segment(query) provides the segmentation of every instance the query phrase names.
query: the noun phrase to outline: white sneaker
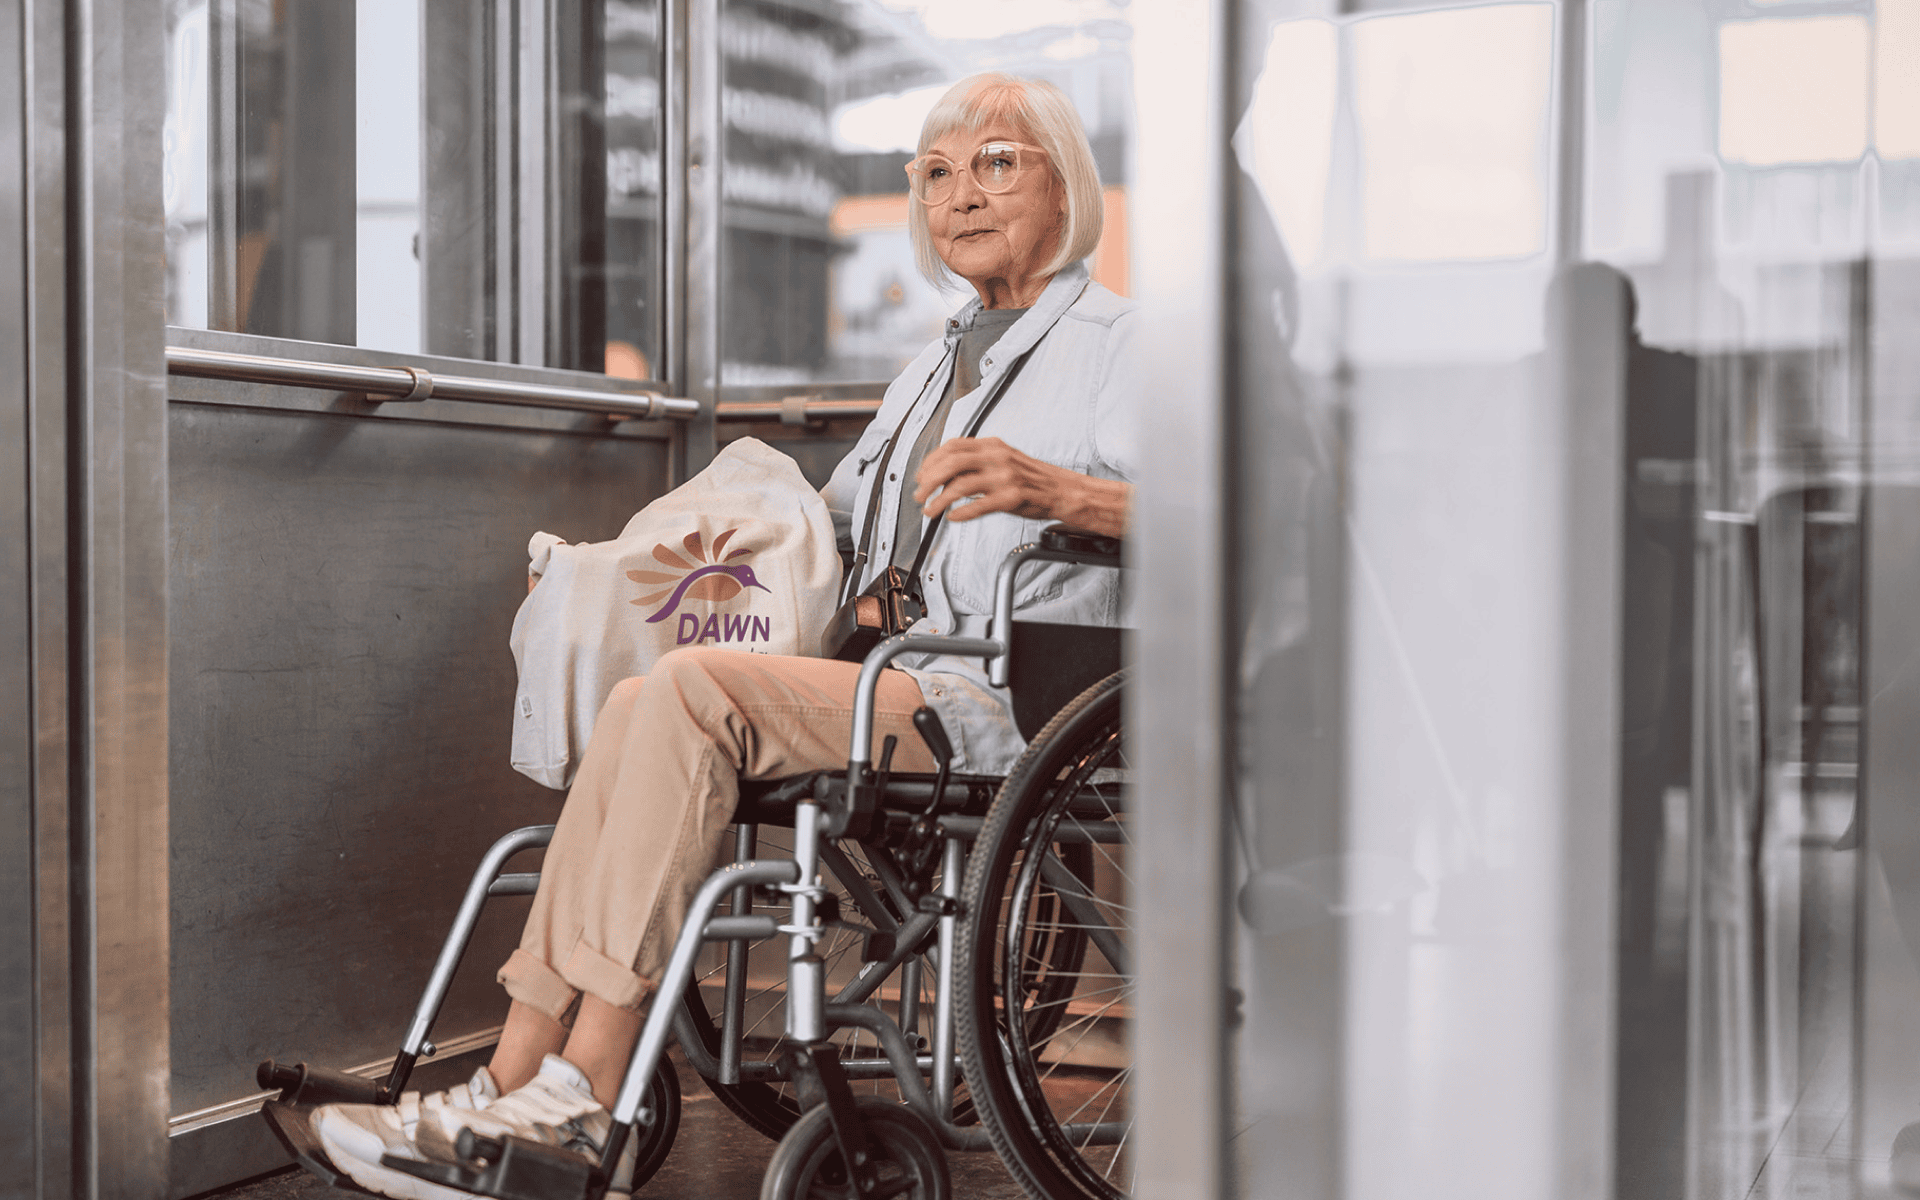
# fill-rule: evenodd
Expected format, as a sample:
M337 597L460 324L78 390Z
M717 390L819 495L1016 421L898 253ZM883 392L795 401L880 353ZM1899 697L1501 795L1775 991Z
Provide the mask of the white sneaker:
M443 1112L478 1112L501 1098L489 1070L482 1066L468 1083L447 1091L427 1094L405 1092L396 1105L335 1104L321 1107L311 1115L311 1126L335 1166L364 1189L399 1200L467 1200L467 1194L382 1165L382 1156L388 1154L420 1162L427 1159L415 1140L423 1121L438 1129L434 1115Z
M418 1151L446 1161L455 1158L453 1147L462 1128L470 1128L478 1135L498 1139L510 1135L579 1153L597 1159L605 1146L611 1125L611 1115L599 1104L584 1073L558 1054L547 1054L534 1080L476 1110L445 1105L423 1113L413 1140Z
M597 1167L613 1125L610 1113L598 1103L583 1072L559 1055L547 1054L537 1076L527 1084L475 1111L442 1106L424 1115L414 1143L418 1153L445 1161L457 1161L455 1144L462 1128L470 1128L478 1135L499 1139L510 1135L575 1152L592 1160ZM608 1187L608 1197L630 1196L642 1132L636 1130L628 1139ZM445 1200L420 1195L412 1200Z

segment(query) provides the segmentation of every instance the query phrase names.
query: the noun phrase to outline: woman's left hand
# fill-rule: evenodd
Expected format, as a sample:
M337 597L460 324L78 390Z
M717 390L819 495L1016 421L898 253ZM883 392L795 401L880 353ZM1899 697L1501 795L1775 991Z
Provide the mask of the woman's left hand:
M1087 476L1034 458L995 438L950 439L928 454L917 475L914 497L929 518L945 513L948 520L961 522L994 512L1009 512L1027 519L1054 520L1107 536L1123 536L1132 489L1129 484Z

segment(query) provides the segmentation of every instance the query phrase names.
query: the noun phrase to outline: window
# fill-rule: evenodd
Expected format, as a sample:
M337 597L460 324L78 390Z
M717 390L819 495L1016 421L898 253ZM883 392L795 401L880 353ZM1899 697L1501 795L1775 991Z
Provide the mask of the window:
M170 0L166 153L169 254L168 320L173 324L368 348L648 376L662 341L658 5L628 0L525 7L499 0L389 0L351 5L318 0Z

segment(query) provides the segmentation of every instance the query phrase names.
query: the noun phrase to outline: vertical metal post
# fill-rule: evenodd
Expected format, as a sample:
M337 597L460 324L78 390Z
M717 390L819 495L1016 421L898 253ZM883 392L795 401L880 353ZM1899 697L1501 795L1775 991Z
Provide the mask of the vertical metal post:
M720 1082L728 1084L738 1084L745 999L750 955L748 942L741 940L727 942L727 968L724 987L723 1016L720 1056ZM757 826L750 824L736 826L735 862L745 862L757 853ZM736 916L748 915L752 907L751 888L741 887L734 890L731 897L730 914Z
M1140 626L1161 631L1135 643L1138 675L1154 685L1129 691L1127 720L1138 733L1138 774L1132 796L1141 845L1151 848L1134 871L1139 961L1134 1036L1138 1170L1134 1195L1142 1200L1226 1195L1225 882L1222 847L1228 812L1227 687L1234 674L1226 658L1224 551L1227 397L1224 387L1227 147L1225 41L1231 6L1216 1L1137 8L1133 43L1152 50L1137 57L1139 144L1174 154L1128 180L1136 291L1149 319L1142 324L1147 395L1179 397L1181 402L1147 407L1141 445L1148 448L1133 532L1141 578L1181 582L1142 590Z
M1619 616L1621 514L1626 394L1625 357L1633 331L1624 321L1629 301L1620 282L1609 272L1578 269L1584 247L1589 7L1587 0L1562 0L1556 17L1555 260L1569 286L1555 290L1562 307L1547 314L1563 472L1562 644L1563 648L1561 744L1563 885L1559 1058L1558 1194L1566 1197L1613 1195L1616 996L1614 946L1619 801L1617 684L1623 652Z
M1560 1197L1612 1196L1616 876L1617 852L1621 549L1627 336L1625 282L1610 268L1590 264L1563 269L1547 311L1549 384L1546 409L1552 426L1550 477L1558 496L1555 659L1552 676L1559 710L1551 730L1557 782L1559 957L1553 972L1558 1109L1554 1161Z
M917 1045L917 1033L920 1011L919 996L922 979L922 961L918 958L913 958L901 964L899 979L898 1024L909 1040Z
M721 0L669 0L669 14L681 22L669 34L680 60L668 86L669 106L675 102L672 80L683 81L684 177L668 172L668 181L684 180L684 210L664 223L671 236L679 235L685 246L680 288L669 288L670 304L679 303L682 338L665 358L674 372L668 379L703 406L701 415L684 424L684 473L691 476L711 460L717 445L714 411L720 385L721 257L723 241L722 208L725 135L722 106ZM668 246L668 259L671 263L676 248Z
M497 229L503 194L497 140L504 97L495 87L498 12L509 0L426 0L422 5L422 109L423 117L420 251L423 278L422 345L426 353L487 360L497 355L500 260Z
M693 0L664 0L659 40L660 56L657 77L661 80L662 96L661 116L662 200L659 255L662 272L662 299L656 340L659 364L655 373L675 395L686 395L685 341L688 207L686 190L688 161L688 9Z
M213 0L209 11L211 102L209 205L210 326L259 334L347 344L354 342L357 261L355 31L354 5L333 0L297 0L267 9L230 0Z
M0 381L0 476L17 482L0 495L0 695L0 1077L18 1082L0 1102L0 1115L15 1131L0 1150L0 1195L67 1195L73 1190L68 815L66 483L63 163L59 135L65 109L60 6L29 3L0 27L0 77L15 82L0 92L0 347L0 358L16 365Z
M938 940L938 990L935 1000L935 1021L932 1043L933 1073L933 1099L936 1115L943 1120L950 1120L954 1083L954 1003L959 987L954 977L957 928L957 918L951 914L940 917ZM964 846L959 839L948 839L943 849L940 895L957 901L962 883ZM1008 1005L1014 1004L1010 992Z
M516 48L521 0L496 0L489 12L491 36L489 70L490 118L487 132L491 151L490 192L494 199L488 229L492 241L491 258L494 268L487 281L487 302L493 307L491 356L501 361L517 360L523 319L519 310L521 265L519 251L521 223L520 190L520 65Z
M1556 186L1555 261L1561 265L1579 261L1583 252L1584 224L1588 36L1589 10L1587 0L1562 0L1557 13Z
M549 327L548 364L584 371L604 370L607 322L607 154L605 94L606 52L604 4L560 3L550 9L550 126L552 167L544 177L551 181L553 322Z
M787 1005L785 1030L788 1038L801 1042L823 1041L827 1034L824 1009L826 1000L824 965L815 951L815 940L806 932L795 932L789 938ZM791 928L808 931L815 921L816 906L814 892L819 882L819 848L821 812L816 802L804 801L796 805L794 858L799 870L797 884L791 895Z
M514 273L515 333L513 360L527 365L548 365L548 332L558 326L558 296L550 281L553 264L549 212L559 181L553 178L552 53L550 43L552 0L515 0L515 35L511 55L515 69L513 107L515 186L512 192L515 208L512 224Z
M240 330L238 213L240 205L241 158L240 137L241 104L238 0L208 0L209 143L208 148L208 329Z
M33 167L43 180L64 176L64 294L45 316L64 333L60 346L37 339L36 352L60 355L61 383L34 398L64 415L64 535L54 552L64 555L68 636L62 663L45 665L66 672L67 849L72 1087L69 1111L39 1113L40 1120L71 1120L74 1194L104 1197L160 1196L168 1178L169 950L166 614L167 478L163 327L164 223L161 202L164 31L159 7L127 0L31 4L31 38L62 45L63 121L64 148L42 143Z

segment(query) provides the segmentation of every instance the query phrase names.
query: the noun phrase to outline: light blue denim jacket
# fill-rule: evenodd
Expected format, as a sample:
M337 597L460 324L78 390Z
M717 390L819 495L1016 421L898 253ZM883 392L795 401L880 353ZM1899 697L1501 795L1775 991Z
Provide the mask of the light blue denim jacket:
M1028 312L1004 333L981 360L981 386L955 401L942 439L960 436L1001 375L1031 346L1034 352L981 426L977 437L996 437L1031 456L1087 475L1130 482L1136 478L1135 393L1142 374L1131 358L1134 304L1089 279L1084 265L1074 264L1057 274ZM949 384L959 339L983 306L975 298L948 321L944 336L921 353L890 386L878 414L822 491L840 534L856 539L866 522L876 469L896 426L900 440L886 470L901 474L907 454ZM928 611L914 632L987 636L997 570L1009 551L1035 539L1048 522L995 513L967 522L941 521L918 581ZM989 686L982 661L948 656L903 656L898 662L914 676L954 742L956 771L995 774L1006 771L1024 747L1005 690ZM1119 572L1060 564L1030 564L1023 569L1014 604L1022 618L1060 623L1107 626L1122 624ZM870 557L856 586L862 587L891 560L898 505L912 502L912 481L890 477L880 489Z

